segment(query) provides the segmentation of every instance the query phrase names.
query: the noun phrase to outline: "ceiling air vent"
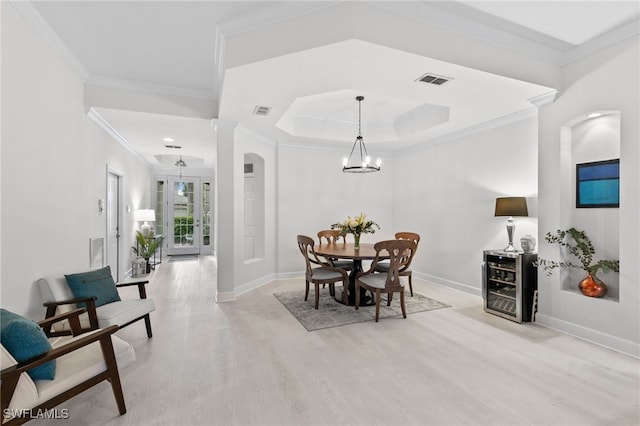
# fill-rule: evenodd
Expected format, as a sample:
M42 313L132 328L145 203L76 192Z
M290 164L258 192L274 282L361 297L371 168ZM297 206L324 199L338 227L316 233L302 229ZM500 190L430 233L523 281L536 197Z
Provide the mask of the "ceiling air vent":
M254 109L253 112L254 116L255 115L265 116L268 115L271 109L271 107L257 105Z
M435 74L427 73L417 79L416 81L420 81L426 83L440 86L452 79L452 78L436 75Z

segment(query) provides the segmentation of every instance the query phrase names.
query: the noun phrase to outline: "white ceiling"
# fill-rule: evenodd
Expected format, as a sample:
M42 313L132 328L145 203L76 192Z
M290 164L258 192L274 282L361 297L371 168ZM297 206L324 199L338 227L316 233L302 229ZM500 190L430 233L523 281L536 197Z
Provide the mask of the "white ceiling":
M226 71L223 89L219 88L222 38L339 2L207 1L39 1L31 3L48 28L71 53L87 77L88 83L117 87L125 86L156 93L178 92L195 98L214 101L220 104L219 118L243 123L246 127L279 142L300 144L319 143L339 147L352 145L357 129L357 105L354 94L366 95L362 105L364 140L380 149L394 149L458 131L531 108L526 99L546 93L551 89L356 40L344 41L240 66ZM457 17L469 28L469 22L545 43L553 48L567 51L639 19L640 7L637 1L511 1L423 2L393 2L375 3L383 8L400 9L424 3L430 13L443 13ZM132 147L152 165L158 166L163 155L169 165L178 152L164 147L163 136L174 137L186 162L212 168L215 160L214 129L210 120L101 108L97 112ZM449 109L447 123L421 127L413 125L422 121L425 97L432 104ZM440 88L416 82L415 69L454 78ZM267 118L251 115L256 104L273 107ZM386 133L372 125L386 122ZM385 135L378 138L376 129Z
M513 0L511 1L463 1L465 5L504 19L574 45L580 45L619 27L638 17L638 2L630 1L541 1Z

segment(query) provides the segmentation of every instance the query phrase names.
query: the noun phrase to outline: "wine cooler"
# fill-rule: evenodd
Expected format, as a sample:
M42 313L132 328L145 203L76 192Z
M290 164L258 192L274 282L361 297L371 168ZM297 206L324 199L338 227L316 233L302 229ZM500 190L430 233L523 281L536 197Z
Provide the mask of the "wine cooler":
M484 308L486 312L517 322L532 321L532 316L535 310L535 295L537 288L537 269L534 265L538 255L534 253L506 252L499 250L484 250L483 255L483 288Z

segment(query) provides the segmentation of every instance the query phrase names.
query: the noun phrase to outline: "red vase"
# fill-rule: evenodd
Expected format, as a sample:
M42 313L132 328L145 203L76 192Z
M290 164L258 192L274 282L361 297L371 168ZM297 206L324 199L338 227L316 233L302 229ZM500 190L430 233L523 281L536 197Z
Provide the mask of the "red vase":
M604 283L595 277L591 274L587 275L589 276L579 282L579 287L582 293L587 296L592 297L600 298L606 295L608 289L605 283Z

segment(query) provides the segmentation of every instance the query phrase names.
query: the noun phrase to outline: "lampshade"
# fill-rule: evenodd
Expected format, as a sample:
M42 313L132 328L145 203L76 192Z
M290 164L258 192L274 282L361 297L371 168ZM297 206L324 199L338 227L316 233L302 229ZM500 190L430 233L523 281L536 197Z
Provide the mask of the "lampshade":
M152 209L140 209L135 212L135 219L136 221L145 222L155 222L155 211Z
M525 197L501 197L497 198L496 197L495 212L494 216L498 217L503 216L511 217L516 216L528 216L528 212L527 205Z

